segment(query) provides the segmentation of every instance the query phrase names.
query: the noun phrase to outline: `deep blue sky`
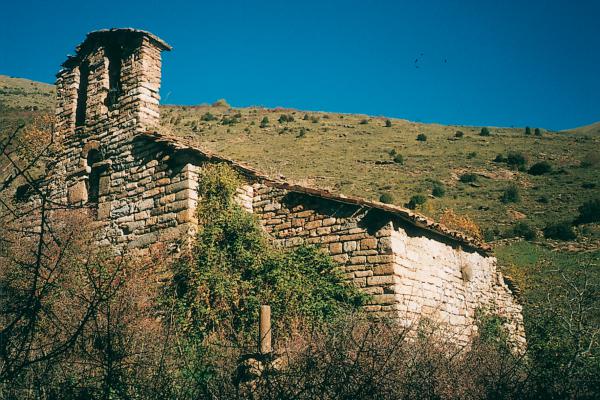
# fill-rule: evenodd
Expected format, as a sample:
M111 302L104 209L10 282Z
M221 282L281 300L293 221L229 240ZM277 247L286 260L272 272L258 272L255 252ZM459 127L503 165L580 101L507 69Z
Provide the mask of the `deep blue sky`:
M195 104L224 98L234 106L263 105L268 107L283 106L302 109L383 115L419 121L452 124L503 126L537 126L558 130L587 124L600 120L600 1L573 0L569 1L326 1L156 1L4 1L0 18L0 73L52 83L59 65L91 29L130 26L151 31L170 43L175 49L164 56L162 97L165 104Z

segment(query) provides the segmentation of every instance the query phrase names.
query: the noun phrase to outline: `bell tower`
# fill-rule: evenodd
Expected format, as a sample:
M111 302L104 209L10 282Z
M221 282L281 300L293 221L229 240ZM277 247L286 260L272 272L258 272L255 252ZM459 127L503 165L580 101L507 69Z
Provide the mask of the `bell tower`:
M85 39L76 49L75 55L69 56L56 76L57 102L55 130L64 147L64 153L60 160L68 189L68 201L72 204L84 204L89 201L96 201L102 195L96 186L101 184L106 169L116 162L122 165L124 145L136 135L157 128L160 121L159 109L161 74L161 53L172 49L167 43L149 32L128 28L93 31Z

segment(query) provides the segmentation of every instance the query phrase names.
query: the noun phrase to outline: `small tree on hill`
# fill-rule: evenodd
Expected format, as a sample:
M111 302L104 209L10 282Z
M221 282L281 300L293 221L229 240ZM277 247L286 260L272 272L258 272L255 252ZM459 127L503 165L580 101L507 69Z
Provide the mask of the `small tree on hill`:
M539 128L535 128L534 133L537 136L541 136L542 134L540 129Z
M390 119L386 119L385 123L385 127L392 127L392 123Z
M528 125L525 129L525 134L527 135L531 135L531 129Z
M483 127L480 132L480 136L490 136L490 132L488 128L487 127Z
M425 142L427 140L427 136L425 134L421 133L422 134L418 134L416 140L418 141Z

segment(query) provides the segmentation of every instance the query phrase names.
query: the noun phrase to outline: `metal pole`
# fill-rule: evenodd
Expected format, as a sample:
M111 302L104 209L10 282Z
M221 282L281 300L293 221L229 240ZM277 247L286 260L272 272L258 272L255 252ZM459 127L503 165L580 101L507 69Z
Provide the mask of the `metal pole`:
M269 354L272 352L271 341L271 310L269 305L262 305L260 309L259 328L259 352L262 354Z

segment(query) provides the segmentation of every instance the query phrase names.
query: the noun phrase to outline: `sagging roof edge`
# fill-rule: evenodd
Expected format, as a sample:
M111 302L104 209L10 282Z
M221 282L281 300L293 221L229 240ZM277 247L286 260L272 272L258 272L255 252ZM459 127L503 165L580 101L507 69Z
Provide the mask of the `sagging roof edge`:
M247 176L281 189L348 204L366 207L383 211L399 218L416 227L427 230L458 243L464 247L489 255L493 247L459 231L450 229L438 223L427 217L400 206L373 201L357 197L334 193L327 190L304 186L272 178L247 165L225 157L220 156L214 153L185 142L176 137L163 135L158 132L146 132L138 136L147 140L170 147L174 150L191 151L208 161L224 162L231 165Z

